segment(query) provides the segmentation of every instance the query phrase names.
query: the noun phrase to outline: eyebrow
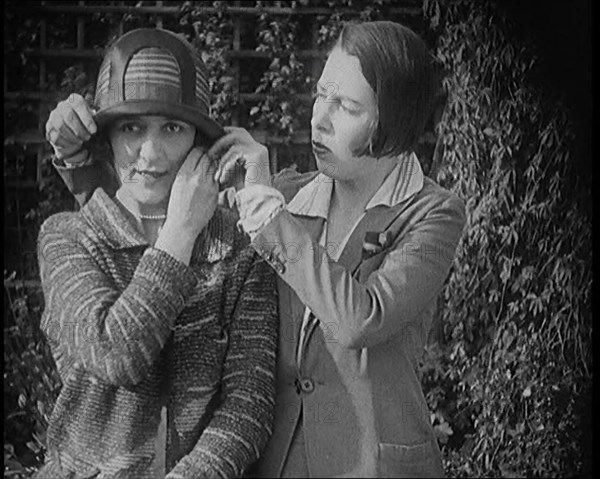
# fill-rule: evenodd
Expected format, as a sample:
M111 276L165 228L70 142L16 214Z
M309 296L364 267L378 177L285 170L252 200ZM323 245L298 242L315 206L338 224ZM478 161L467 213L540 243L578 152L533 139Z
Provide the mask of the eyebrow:
M119 117L115 121L115 123L121 123L137 121L141 121L137 116L133 115L127 115Z
M347 96L347 95L340 94L336 92L337 96L342 99L350 102L362 107L363 106L361 102L352 98ZM327 91L327 88L323 86L320 82L317 82L317 87L322 90ZM328 83L328 85L332 84L333 83Z
M115 120L116 123L135 122L143 122L144 120L137 115L124 115ZM164 122L167 123L177 123L183 125L187 125L187 122L174 118L165 117Z

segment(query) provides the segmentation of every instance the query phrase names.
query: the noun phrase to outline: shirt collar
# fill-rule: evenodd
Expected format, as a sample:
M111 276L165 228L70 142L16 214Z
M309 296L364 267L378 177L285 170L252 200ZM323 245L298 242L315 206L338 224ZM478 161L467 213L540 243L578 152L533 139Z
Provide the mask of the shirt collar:
M424 180L424 175L419 161L415 153L398 156L398 163L387 177L366 206L365 211L380 205L392 207L409 199L423 188ZM300 190L287 206L287 210L293 214L327 219L333 184L333 180L325 175L320 173L309 183Z

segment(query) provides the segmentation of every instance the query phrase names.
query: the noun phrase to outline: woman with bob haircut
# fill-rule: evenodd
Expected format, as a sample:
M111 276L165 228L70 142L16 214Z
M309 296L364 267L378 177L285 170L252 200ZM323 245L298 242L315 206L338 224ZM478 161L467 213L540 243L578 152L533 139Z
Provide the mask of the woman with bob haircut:
M94 113L80 95L73 95L55 107L47 123L47 137L53 147L55 164L69 165L69 160L85 161L90 153L85 143L93 137L107 148L107 158L96 158L113 183L106 188L96 188L80 211L60 213L49 217L40 228L38 253L45 304L41 326L49 342L63 384L51 416L47 433L48 452L45 465L35 476L40 479L65 478L114 479L238 477L257 459L272 432L277 336L277 310L274 273L249 245L232 212L217 206L218 185L214 180L215 164L208 159L205 148L224 132L208 115L208 90L206 68L190 44L170 31L138 28L122 36L107 50L98 77Z
M271 177L267 147L257 143L245 129L231 127L209 150L208 155L220 160L216 180L228 185L238 164L246 167L245 185L234 194L241 225L255 249L278 274L280 335L276 381L275 429L264 453L249 473L258 477L434 477L443 475L441 456L416 368L431 329L436 299L446 279L466 220L463 201L425 176L414 151L431 115L434 102L435 78L431 57L424 42L410 29L394 22L380 21L345 25L327 60L317 85L311 121L312 145L318 171L301 175L285 170ZM73 192L78 182L63 171L65 181ZM86 167L74 168L83 176Z

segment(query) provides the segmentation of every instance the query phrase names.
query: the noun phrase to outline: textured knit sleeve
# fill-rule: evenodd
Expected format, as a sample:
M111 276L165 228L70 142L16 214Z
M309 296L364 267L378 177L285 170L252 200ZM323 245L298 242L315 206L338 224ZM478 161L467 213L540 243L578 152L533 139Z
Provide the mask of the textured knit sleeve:
M84 164L69 167L62 161L52 155L52 164L67 187L69 191L75 198L80 206L85 205L97 188L101 187L110 197L114 194L118 188L119 183L116 174L109 161L97 160L92 159Z
M271 434L274 415L275 373L278 326L276 283L275 275L266 263L248 249L246 253L253 256L253 266L239 297L230 331L230 345L225 361L222 382L221 402L193 450L181 460L168 475L167 479L193 479L207 477L240 477L247 468L256 461L263 450Z
M82 244L83 233L78 236L74 214L58 214L46 220L41 229L38 244L38 256L45 306L41 326L49 341L92 374L112 384L123 386L136 384L143 379L168 339L175 319L182 310L197 281L191 269L166 253L149 247L142 257L128 286L122 291L117 290L112 279L102 272L93 256L93 249Z

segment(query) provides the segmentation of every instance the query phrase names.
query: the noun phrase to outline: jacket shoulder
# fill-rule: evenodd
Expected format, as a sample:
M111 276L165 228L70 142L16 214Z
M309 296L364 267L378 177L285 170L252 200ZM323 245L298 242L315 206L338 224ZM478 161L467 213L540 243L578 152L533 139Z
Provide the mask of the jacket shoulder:
M415 201L417 202L421 201L427 204L429 208L445 207L455 211L464 217L465 215L465 201L462 199L455 193L441 186L430 178L425 177L423 187L420 192L416 195Z
M66 256L71 253L80 252L82 247L86 249L87 238L90 238L90 229L87 225L79 212L61 212L48 217L42 224L37 237L37 255L39 264L42 272L48 266L54 264L54 266L59 265Z
M68 239L75 239L89 228L79 212L60 212L50 216L42 223L38 237L40 241L44 238L50 235L58 235Z
M285 168L272 177L272 186L282 193L287 203L289 203L293 197L297 194L299 190L315 178L320 173L317 171L312 171L304 173L300 173L292 168Z

